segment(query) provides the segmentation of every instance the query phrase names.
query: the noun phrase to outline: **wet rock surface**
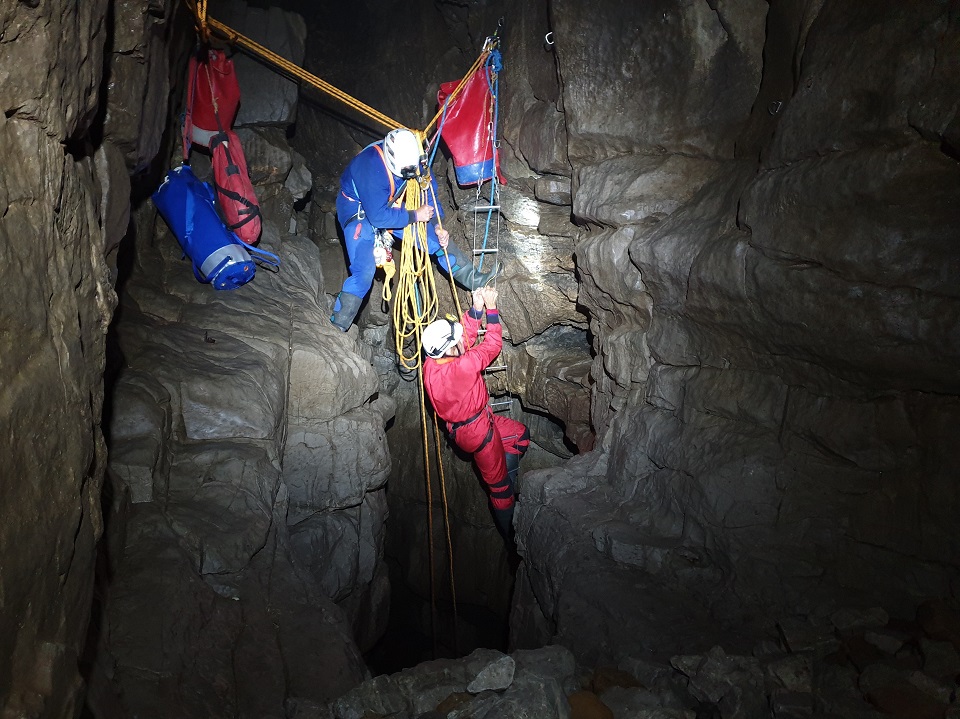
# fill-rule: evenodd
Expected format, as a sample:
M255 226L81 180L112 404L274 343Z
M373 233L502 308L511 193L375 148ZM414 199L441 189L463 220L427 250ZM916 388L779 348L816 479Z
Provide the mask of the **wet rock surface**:
M0 308L0 404L3 420L0 451L0 713L11 716L71 717L85 696L81 665L92 604L96 545L104 530L100 496L108 456L102 428L106 335L116 303L107 256L124 234L130 197L120 130L115 124L105 133L102 121L108 99L100 90L104 68L117 58L104 48L107 37L116 33L106 2L7 3L0 11L0 277L5 292ZM165 23L162 16L128 28L133 45L148 45L149 29ZM154 109L148 97L123 98L133 117L141 120ZM144 61L133 51L130 65Z
M426 497L416 386L398 370L377 284L354 332L342 336L325 319L346 269L333 211L339 173L352 155L379 135L344 120L309 89L299 103L290 83L258 80L246 88L242 137L265 218L261 246L280 255L283 269L227 294L199 284L145 198L179 155L174 139L191 19L178 3L145 2L19 4L0 9L0 144L9 158L0 175L0 246L10 295L0 332L9 421L3 507L4 549L0 625L12 648L0 658L3 710L27 716L69 716L82 691L77 659L89 684L88 709L98 716L343 716L938 717L955 715L959 619L952 597L957 579L958 353L958 22L950 3L637 3L420 4L414 11L394 14L365 3L298 19L306 4L243 8L222 19L265 34L326 79L415 127L433 116L436 85L470 65L480 40L505 17L501 152L506 178L492 222L499 233L506 370L489 383L531 427L535 446L525 461L516 519L519 559L503 549L468 461L440 442L448 480L458 599L510 620L509 654L487 647L502 640L462 622L468 656L369 679L363 657L387 627L390 579L383 553L390 546L395 577L423 599L452 578L431 566L426 546L444 547L437 494ZM457 186L443 158L436 166L453 241L472 252L483 193ZM93 591L94 549L104 523L100 582L86 654L83 639ZM120 296L109 360L105 335L115 305L113 282ZM404 37L421 50L407 55L379 37ZM193 168L209 178L209 160L195 150Z
M298 705L293 717L323 719L382 719L526 716L537 717L636 719L695 719L706 716L728 719L823 717L952 717L957 711L957 640L934 639L959 618L956 603L933 601L922 604L910 620L892 619L880 606L867 609L842 608L830 616L786 617L777 622L773 636L733 653L718 644L698 654L666 654L625 651L616 662L584 667L562 644L504 653L480 648L463 659L427 661L407 670L366 681L327 705Z
M929 494L948 500L954 442L942 441L956 414L954 343L955 285L942 274L958 262L951 245L957 205L957 160L943 149L943 130L914 132L906 107L937 107L921 124L945 129L957 108L945 109L930 85L927 51L920 52L882 89L849 38L862 37L883 54L902 54L908 26L939 35L935 45L957 43L956 20L932 2L907 14L895 3L884 4L874 22L897 29L881 40L858 12L804 6L772 14L768 31L774 38L779 23L792 22L803 68L777 106L723 93L730 70L766 97L776 79L776 48L765 45L746 2L694 20L700 9L609 7L636 41L608 48L603 63L588 61L604 42L560 6L552 8L572 174L572 216L584 226L574 239L579 303L589 320L593 353L590 418L598 439L592 455L522 479L518 524L524 566L514 607L516 642L560 641L580 657L607 658L627 644L693 647L711 635L689 625L751 627L751 620L793 609L804 613L842 601L883 602L905 613L926 596L947 596L956 577L954 537L940 508L921 499ZM590 111L582 99L615 90L620 105L642 97L648 104L619 125ZM640 75L688 52L707 53L691 72L678 79L676 67L645 79ZM856 85L858 98L877 93L877 113L842 99ZM609 68L630 65L638 74L602 81ZM582 629L603 596L599 631ZM736 150L758 140L760 128L770 133L749 158ZM652 626L674 609L679 613L664 632ZM723 117L711 115L712 97L723 98ZM641 54L634 64L619 55L628 51ZM825 108L810 105L835 91Z

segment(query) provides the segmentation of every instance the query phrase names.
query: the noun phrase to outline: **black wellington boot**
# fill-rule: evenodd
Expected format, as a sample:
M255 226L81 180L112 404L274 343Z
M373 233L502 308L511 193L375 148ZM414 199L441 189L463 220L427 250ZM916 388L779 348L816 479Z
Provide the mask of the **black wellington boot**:
M514 543L514 536L513 519L515 506L511 505L509 509L498 509L491 507L491 511L498 530L508 544Z
M522 457L518 454L514 454L510 452L505 452L505 460L507 471L507 478L511 489L515 496L517 495L517 481L519 470L520 461Z
M457 266L452 275L456 282L466 289L472 291L480 287L486 286L499 274L502 268L499 262L494 268L488 272L480 272L475 269L473 265Z
M347 332L350 328L362 303L363 299L350 293L341 291L338 295L335 304L335 310L330 318L332 323L344 332Z
M454 280L464 288L470 291L486 285L491 281L501 272L502 268L499 263L491 270L487 272L478 272L466 258L470 256L461 248L450 243L447 248L446 254L451 268L450 273ZM438 260L444 258L444 253L441 251L437 253Z

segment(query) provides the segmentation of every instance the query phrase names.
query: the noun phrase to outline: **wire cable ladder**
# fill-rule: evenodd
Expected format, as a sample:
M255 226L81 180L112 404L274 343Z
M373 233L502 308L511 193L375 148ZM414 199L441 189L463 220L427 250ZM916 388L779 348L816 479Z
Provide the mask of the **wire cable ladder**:
M478 183L475 203L464 209L465 213L473 214L473 257L480 257L479 269L482 271L484 261L488 255L496 263L500 249L499 244L501 223L498 180L494 177L490 181L489 202L484 205L482 196L484 183ZM501 395L504 399L491 398L490 407L496 412L511 412L515 400L507 395ZM500 363L488 366L484 371L485 380L496 372L508 371L509 368L501 352ZM478 331L483 336L486 332L486 328L482 328ZM495 277L493 283L497 285L498 277ZM494 223L494 213L497 217ZM492 246L489 246L492 238Z

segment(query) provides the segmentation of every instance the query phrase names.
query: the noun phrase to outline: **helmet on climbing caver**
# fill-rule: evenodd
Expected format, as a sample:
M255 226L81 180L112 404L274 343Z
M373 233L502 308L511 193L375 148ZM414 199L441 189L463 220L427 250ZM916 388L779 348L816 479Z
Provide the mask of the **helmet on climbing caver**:
M422 150L420 142L414 133L407 129L401 128L392 131L386 135L384 142L384 160L389 171L394 175L407 179L411 179L417 177L422 154Z
M421 344L427 356L436 359L442 357L448 348L458 343L463 335L463 325L451 319L444 319L433 322L424 329Z

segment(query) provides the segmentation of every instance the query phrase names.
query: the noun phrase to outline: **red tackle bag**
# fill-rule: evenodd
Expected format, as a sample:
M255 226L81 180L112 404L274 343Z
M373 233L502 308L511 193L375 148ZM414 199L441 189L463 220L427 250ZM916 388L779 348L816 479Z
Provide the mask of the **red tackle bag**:
M186 106L183 125L183 144L184 160L188 159L191 142L209 148L214 135L220 131L232 129L240 101L240 90L233 63L222 51L211 49L201 49L191 57L188 70Z
M250 179L244 154L238 137L231 129L214 134L210 144L211 150L217 203L226 226L238 236L240 240L249 245L255 244L259 239L262 225L260 208Z
M494 123L494 96L491 90L487 67L480 67L467 81L463 89L446 109L441 128L441 135L453 158L458 185L464 186L475 185L494 177L495 172L500 184L506 184L499 167L499 156L494 145L492 130ZM457 88L459 80L441 84L438 94L438 102L442 107L446 100Z

